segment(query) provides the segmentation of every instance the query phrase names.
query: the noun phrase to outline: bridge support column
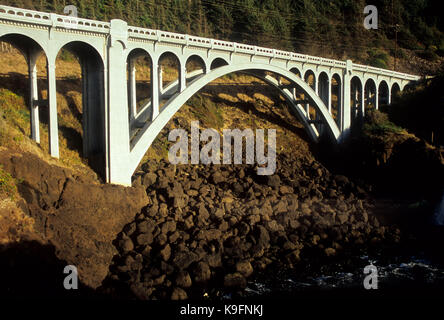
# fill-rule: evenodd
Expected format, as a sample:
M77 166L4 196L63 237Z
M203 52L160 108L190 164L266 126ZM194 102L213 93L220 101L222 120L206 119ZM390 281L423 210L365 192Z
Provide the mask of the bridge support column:
M56 79L56 71L55 60L48 58L47 72L48 80L48 95L49 117L49 149L51 157L59 158L59 151L58 130L57 107Z
M388 86L388 91L387 104L390 105L391 103L391 86Z
M362 120L365 116L365 101L364 84L362 87L362 90L360 94L360 103L361 113L360 115Z
M34 103L38 100L38 85L37 68L37 64L38 52L33 51L28 54L28 65L30 93L29 98L30 102L29 103L30 107L31 119L31 137L36 143L40 143L39 116L39 106Z
M127 70L127 62L124 53L127 36L127 26L126 22L119 20L111 20L111 42L108 49L108 117L109 124L108 128L109 144L109 182L116 184L127 185L131 185L131 180L132 172L129 172L129 158L130 148L128 102L127 78L126 74Z
M129 82L129 86L130 108L130 118L131 120L135 119L137 112L137 108L136 81L136 70L135 63L134 59L129 59L128 66Z
M161 77L161 72L159 69L158 63L153 63L151 75L152 83L152 120L153 120L158 116L159 112L159 97L160 89L159 84L162 80Z
M164 66L160 65L158 71L159 87L159 89L160 97L163 93L163 67Z
M374 98L375 104L375 109L378 110L379 108L379 94L378 85L376 85L375 92L375 100Z
M351 74L353 65L351 60L347 60L347 65L344 74L342 82L343 87L342 102L342 112L341 110L342 125L341 129L342 133L342 139L344 139L348 136L351 124L351 108L350 104L351 92L350 85L351 87Z
M183 92L186 88L186 73L187 75L186 66L181 62L180 62L179 79L180 77L179 92Z
M329 78L328 83L328 96L327 107L330 114L332 114L332 110L331 109L332 105L331 96L332 98L331 89L331 81Z

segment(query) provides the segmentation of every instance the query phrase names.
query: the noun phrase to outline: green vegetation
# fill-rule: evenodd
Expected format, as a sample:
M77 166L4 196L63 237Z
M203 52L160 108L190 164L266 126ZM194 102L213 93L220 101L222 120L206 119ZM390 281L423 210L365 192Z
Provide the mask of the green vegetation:
M366 135L383 135L387 133L401 133L404 129L396 125L390 121L388 115L384 113L377 110L369 110L366 114L366 120L363 127L363 133Z
M1 165L0 168L0 199L1 199L6 196L12 199L14 199L15 196L17 192L17 188L15 183L15 179L7 172L6 173L3 169Z
M201 126L207 128L213 128L218 130L222 128L224 123L223 116L220 109L210 98L204 97L201 95L195 95L186 103L191 106L191 113L202 123Z
M367 63L375 67L388 69L388 64L389 58L388 54L380 50L376 49L371 49L367 51L369 57L368 58Z
M11 144L16 144L21 142L23 135L30 135L30 115L28 110L26 109L24 99L12 92L6 89L0 89L0 146L8 146ZM8 126L5 124L13 125L19 132L13 132L8 130Z
M387 58L379 56L366 56L367 49L377 47L393 55L397 36L400 48L415 50L420 56L433 60L439 55L444 56L444 25L439 1L427 0L374 0L371 4L377 6L379 15L379 30L366 30L363 26L365 1L321 0L317 1L303 0L225 0L219 1L211 0L74 0L69 2L62 0L42 0L38 1L22 0L5 0L0 3L25 8L62 13L65 5L72 4L77 6L80 17L107 21L114 18L124 19L132 25L203 36L278 48L313 54L320 53L337 57L350 58L362 62L369 60L374 66L387 66Z

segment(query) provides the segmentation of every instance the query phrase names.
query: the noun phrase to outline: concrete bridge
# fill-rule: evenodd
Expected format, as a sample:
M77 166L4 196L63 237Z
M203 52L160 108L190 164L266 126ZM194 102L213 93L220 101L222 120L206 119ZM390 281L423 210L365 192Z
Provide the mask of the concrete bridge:
M51 156L59 158L57 106L56 93L56 58L63 48L68 49L78 56L82 67L83 99L83 151L93 168L101 174L110 183L130 185L132 175L146 152L161 130L188 99L211 81L233 72L243 72L251 74L277 88L286 99L304 125L310 137L316 142L322 134L327 134L335 141L343 141L349 134L353 122L362 119L366 107L371 106L377 109L380 104L390 104L393 95L404 88L409 82L419 80L417 76L356 64L349 60L341 61L230 42L129 26L123 20L113 20L109 23L4 6L0 6L0 40L11 43L22 52L28 62L30 94L29 101L31 113L31 136L36 142L40 143L39 122L39 108L49 107L49 148ZM137 108L135 59L140 56L147 56L151 62L150 99L142 108ZM47 65L48 99L44 101L38 99L36 60L45 54ZM179 78L164 87L159 62L166 54L177 60ZM191 60L198 61L201 67L191 72L187 72L187 63ZM337 97L333 102L332 89Z

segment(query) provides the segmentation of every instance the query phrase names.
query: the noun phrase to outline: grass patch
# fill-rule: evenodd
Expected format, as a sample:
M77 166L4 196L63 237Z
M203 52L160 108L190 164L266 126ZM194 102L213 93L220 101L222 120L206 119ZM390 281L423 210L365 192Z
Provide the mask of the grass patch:
M379 135L383 135L387 133L400 133L405 132L405 130L388 120L388 115L384 113L377 110L369 110L366 114L366 121L363 127L363 132L368 135L376 136Z
M203 127L209 128L213 128L219 131L223 126L224 122L223 115L220 108L209 98L203 96L198 94L198 95L192 97L187 103L191 108L191 113L201 122Z
M0 199L6 197L10 198L14 200L17 193L17 188L15 182L15 180L8 172L4 171L2 166L0 164Z

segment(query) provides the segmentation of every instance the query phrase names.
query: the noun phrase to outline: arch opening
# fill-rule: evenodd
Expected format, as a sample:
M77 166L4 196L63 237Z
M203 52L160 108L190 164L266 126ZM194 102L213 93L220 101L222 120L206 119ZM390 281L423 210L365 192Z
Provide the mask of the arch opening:
M203 74L207 73L206 66L204 61L200 56L196 55L192 55L187 59L185 67L186 71L186 85L187 85L194 80L199 76Z
M365 100L365 105L364 112L366 113L370 110L376 109L376 102L377 96L376 92L377 90L375 81L372 79L368 79L365 84L364 96Z
M390 104L390 90L388 85L386 81L382 80L379 85L378 90L378 106L381 107L381 106Z
M316 93L317 89L316 76L312 70L307 70L304 75L304 80ZM308 119L313 120L317 119L316 110L316 108L310 103L306 103L305 106L306 111L308 118ZM306 100L305 95L304 93L304 100Z
M181 70L181 63L178 57L174 54L170 52L165 52L160 56L158 62L159 70L159 112L161 112L166 102L176 94L185 89L181 87L180 79L182 77L181 72L186 72L183 70Z
M334 73L331 79L331 114L332 116L339 128L341 127L342 117L341 109L342 103L342 82L341 78L338 74Z
M158 117L156 117L152 123L147 123L136 139L132 143L132 147L130 157L131 174L135 171L138 165L155 139L175 114L194 94L213 81L228 74L236 72L248 72L261 73L268 79L267 73L273 73L287 79L305 93L306 99L311 103L316 106L319 111L320 118L325 122L327 131L334 141L338 141L340 135L340 131L323 103L313 90L302 80L290 72L275 66L254 64L246 64L239 66L229 65L213 71L198 79L185 89L181 94L170 100ZM291 102L293 108L303 120L304 126L311 137L316 140L319 136L316 131L313 131L313 124L308 121L305 113L296 101L294 101L288 90L282 88L276 79L269 79L269 82L282 91L283 96Z
M360 121L363 117L364 108L363 107L363 90L361 80L356 76L354 76L351 80L351 88L350 92L351 96L350 95L351 103L350 102L351 110L351 124L353 127L356 123L360 123Z
M127 75L128 97L128 111L130 123L130 130L133 130L136 125L134 122L142 112L146 114L145 117L151 118L152 114L152 92L153 88L152 77L152 57L144 50L140 49L136 49L131 51L127 59Z
M401 91L401 89L398 83L394 82L391 89L391 102L395 102L399 99Z
M212 70L228 65L228 62L225 60L221 58L215 58L212 62L210 68Z
M59 94L66 97L66 102L61 99L57 107L59 120L59 129L67 141L67 148L77 150L81 156L88 159L89 166L101 176L106 178L106 143L105 122L106 116L105 112L104 71L104 63L97 51L91 45L78 41L65 44L59 51L56 61L56 89ZM62 120L69 112L71 121ZM72 66L68 70L65 65Z
M42 147L45 151L49 151L49 141L48 134L49 114L44 106L47 102L48 85L47 68L47 57L45 51L36 41L29 37L19 34L5 34L0 37L0 53L3 62L3 69L0 75L0 89L6 95L11 92L17 95L17 104L14 106L8 103L2 103L1 108L6 110L11 107L24 109L17 113L16 109L10 115L20 115L20 119L13 120L14 123L22 133L29 136Z
M318 81L318 93L321 99L328 108L329 104L329 98L330 100L329 91L329 87L328 89L329 83L329 78L326 72L322 72L319 74Z

